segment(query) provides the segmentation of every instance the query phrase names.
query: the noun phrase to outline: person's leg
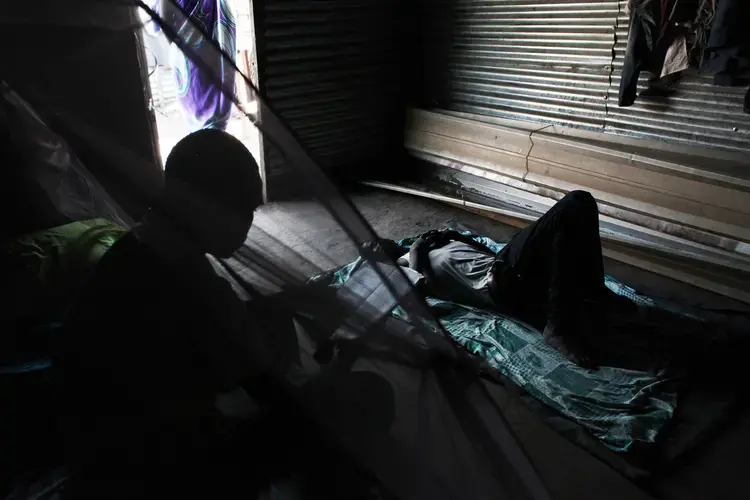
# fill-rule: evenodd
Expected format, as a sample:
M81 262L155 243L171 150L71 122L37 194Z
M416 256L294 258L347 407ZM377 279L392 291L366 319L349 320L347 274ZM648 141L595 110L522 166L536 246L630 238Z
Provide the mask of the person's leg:
M574 191L562 199L568 203L558 211L555 219L550 256L550 274L548 304L548 315L551 320L564 320L568 312L580 311L584 301L595 301L601 298L604 290L603 260L599 233L598 208L595 200L588 192Z
M525 320L536 315L536 326L551 325L557 336L566 335L570 344L578 344L581 339L574 339L586 301L600 297L604 290L604 280L596 201L588 192L574 190L562 199L537 221L513 237L501 254L499 266L505 266L505 273L513 275L517 290L508 290L506 295L514 294L518 299L512 308ZM562 351L581 351L580 347L572 345L568 347L556 345Z
M565 196L538 220L514 236L500 254L499 260L512 269L523 284L524 290L535 296L553 296L556 301L564 301L565 292L571 290L576 298L600 291L603 286L603 269L596 200L588 193L583 191L573 191Z

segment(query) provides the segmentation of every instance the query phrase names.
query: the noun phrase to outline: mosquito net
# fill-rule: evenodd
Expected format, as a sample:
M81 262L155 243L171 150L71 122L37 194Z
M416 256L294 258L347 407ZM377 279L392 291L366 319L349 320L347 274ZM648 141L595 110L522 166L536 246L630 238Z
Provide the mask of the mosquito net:
M148 239L153 254L165 257L185 277L213 271L232 285L231 297L222 289L175 282L165 289L187 287L195 304L229 319L234 301L250 311L273 309L272 321L257 313L250 329L246 323L217 320L222 329L231 330L228 350L241 366L260 366L243 390L253 398L266 393L284 422L274 446L279 457L274 461L249 439L245 446L251 463L274 463L266 476L250 465L238 475L263 475L258 491L278 491L305 469L315 469L326 487L311 494L299 485L296 497L449 498L549 498L548 492L481 380L479 363L455 343L433 316L390 250L307 152L268 101L234 62L234 18L222 1L102 2L113 9L132 9L132 28L156 33L175 70L179 98L192 130L224 127L237 116L263 135L306 191L308 222L271 209L258 211L245 243L231 255L208 256L211 270L199 270L181 248L163 234ZM31 314L38 322L29 330L46 335L64 322L97 263L138 227L138 215L126 212L39 113L8 85L2 86L5 147L18 155L8 168L16 186L28 193L24 222L8 234L24 234L24 277L44 284L18 295L17 304L47 304ZM141 165L145 160L82 118L70 112L56 122L109 154L109 165ZM122 169L132 195L154 201L162 186ZM101 339L113 323L125 321L131 310L98 317ZM20 371L52 361L40 353L35 359L13 360ZM321 473L318 461L324 447L339 457ZM224 393L229 414L238 403L229 385ZM178 231L185 221L167 221L164 232ZM5 212L6 229L19 218ZM333 249L325 243L330 239L346 242ZM229 225L228 219L214 218L215 225ZM215 338L215 328L197 334ZM350 490L340 484L354 481ZM358 265L341 267L355 259ZM294 231L283 229L294 222Z

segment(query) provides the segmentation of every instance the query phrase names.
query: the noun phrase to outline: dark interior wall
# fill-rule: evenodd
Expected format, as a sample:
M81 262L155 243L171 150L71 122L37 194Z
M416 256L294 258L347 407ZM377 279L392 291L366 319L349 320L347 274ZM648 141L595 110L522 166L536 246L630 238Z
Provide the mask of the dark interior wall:
M308 0L254 0L253 7L255 20L260 90L314 158L326 171L335 176L350 179L372 176L398 161L403 151L403 132L405 104L404 69L408 67L402 39L405 35L405 17L412 3L393 0L358 0L347 2ZM269 197L277 199L295 190L295 179L284 159L268 140L264 142L264 157Z
M443 107L451 99L451 77L448 65L448 59L454 43L454 34L455 0L411 0L408 4L409 8L408 27L404 32L404 46L408 49L405 70L408 105L423 108Z
M36 23L33 18L3 26L0 32L0 52L3 63L0 67L0 77L33 106L51 127L66 139L87 168L94 173L105 188L131 216L138 217L148 202L145 186L158 186L161 181L161 171L154 148L153 129L139 63L139 47L126 10L106 11L107 28L86 26L54 25L43 19ZM116 144L132 154L133 159L112 150L111 144ZM85 12L76 19L82 24L88 24ZM92 131L102 140L91 138Z

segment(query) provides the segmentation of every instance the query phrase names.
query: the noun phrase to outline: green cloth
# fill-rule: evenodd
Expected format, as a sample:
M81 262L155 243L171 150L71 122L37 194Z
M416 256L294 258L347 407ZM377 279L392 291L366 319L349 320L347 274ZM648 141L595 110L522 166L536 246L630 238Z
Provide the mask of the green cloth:
M540 333L520 322L497 313L428 297L427 304L440 323L457 342L473 354L482 358L491 366L536 398L582 426L615 452L626 452L637 445L654 443L676 409L677 395L673 381L664 375L604 366L594 370L584 369L571 362L545 343ZM654 301L638 294L631 288L608 276L604 279L607 286L618 294L627 296L640 305L654 307ZM358 260L330 274L330 286L339 287L346 282L362 261ZM504 245L485 237L475 236L475 240L484 244L498 253ZM415 238L408 238L398 243L407 249ZM394 310L394 315L403 318L399 311Z
M28 233L12 240L0 243L0 269L2 273L6 312L1 319L3 326L0 341L0 364L10 362L17 365L21 352L34 358L45 355L48 335L58 327L69 307L87 281L96 264L102 256L127 229L105 219L93 219L74 222L50 229Z

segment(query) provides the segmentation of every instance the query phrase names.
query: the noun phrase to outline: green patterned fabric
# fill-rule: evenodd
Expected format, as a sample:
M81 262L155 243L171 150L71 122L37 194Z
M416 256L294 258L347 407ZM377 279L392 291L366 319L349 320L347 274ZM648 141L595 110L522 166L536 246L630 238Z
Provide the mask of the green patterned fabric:
M547 345L539 332L520 322L497 313L428 297L427 303L441 324L457 342L473 354L482 358L491 366L545 404L578 423L614 451L625 452L638 445L654 443L676 409L677 397L675 385L671 379L663 375L604 366L592 371L579 367ZM615 292L628 297L643 306L656 306L653 300L638 294L631 288L608 276L605 284ZM362 261L358 260L328 275L331 286L338 287L344 284ZM476 236L475 240L484 244L498 253L504 245L485 237ZM398 243L406 249L415 238L408 238ZM395 311L394 315L404 318Z
M3 335L0 335L0 364L6 369L8 364L20 369L27 365L32 368L48 365L46 352L49 337L57 330L68 308L87 281L96 264L102 256L127 229L106 219L93 219L74 222L47 230L33 232L0 244L0 271L3 277L2 285L8 313L1 318ZM25 352L23 359L16 356L17 352Z
M23 300L19 300L19 307L50 307L57 310L57 304L47 304L48 300L61 300L72 299L69 294L87 279L89 273L101 257L127 229L104 219L83 220L50 229L26 234L0 245L0 251L4 266L8 266L16 292L15 296L22 296ZM28 311L30 315L36 316L39 311Z

